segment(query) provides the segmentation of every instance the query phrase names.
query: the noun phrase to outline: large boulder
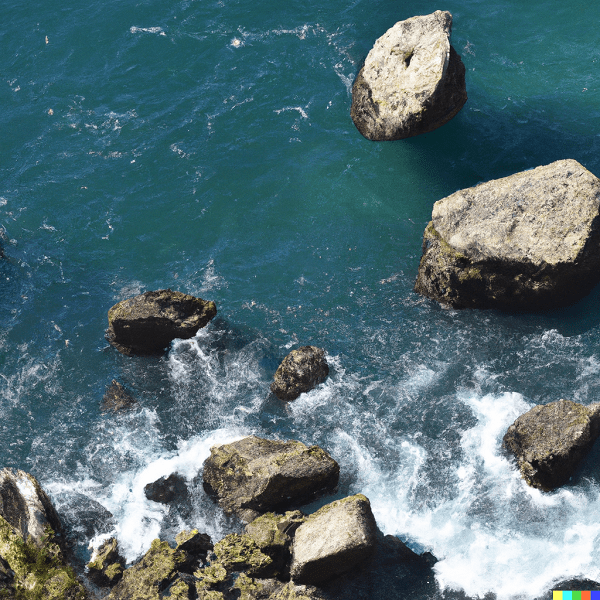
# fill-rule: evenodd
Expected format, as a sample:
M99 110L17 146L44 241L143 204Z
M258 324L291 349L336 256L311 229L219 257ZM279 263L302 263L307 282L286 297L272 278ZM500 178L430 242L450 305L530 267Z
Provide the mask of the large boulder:
M600 281L600 180L574 160L561 160L548 165L458 191L434 204L432 218L424 233L423 248L415 289L418 293L455 308L496 308L514 310L537 310L563 306L575 302L588 293Z
M371 556L375 550L377 539L377 526L368 500L362 493L333 502L325 506L308 517L306 521L296 530L293 547L293 555L290 574L295 583L316 585L342 574L358 566Z
M217 310L214 302L168 289L148 292L122 301L114 305L108 312L108 327L106 337L110 344L126 355L161 353L176 338L187 339L192 337L216 315Z
M531 486L546 491L554 489L567 482L600 434L600 404L584 406L565 399L543 405L538 405L519 417L508 429L503 439L503 445L515 455L523 478Z
M450 44L452 16L448 11L437 11L430 15L418 16L397 23L377 40L355 80L352 91L351 117L360 133L368 139L377 141L402 139L429 132L443 125L455 116L466 102L465 68L459 56Z
M149 500L166 504L174 500L182 500L186 498L188 494L188 490L185 479L180 475L176 473L172 473L167 477L162 477L155 481L144 486L144 494Z
M20 470L2 469L0 473L0 596L11 598L43 598L47 600L85 600L88 596L85 589L76 577L73 570L64 560L62 528L58 516L47 495L33 476Z
M325 350L312 346L305 346L292 351L285 357L275 373L273 382L270 388L273 394L281 400L290 401L295 399L301 394L309 391L324 381L330 372L325 356Z
M235 513L244 521L250 522L262 513L293 508L313 500L320 495L331 492L336 488L339 478L339 465L330 455L317 446L308 447L299 441L274 441L251 436L230 444L212 447L210 457L204 462L203 479L206 490L228 514Z

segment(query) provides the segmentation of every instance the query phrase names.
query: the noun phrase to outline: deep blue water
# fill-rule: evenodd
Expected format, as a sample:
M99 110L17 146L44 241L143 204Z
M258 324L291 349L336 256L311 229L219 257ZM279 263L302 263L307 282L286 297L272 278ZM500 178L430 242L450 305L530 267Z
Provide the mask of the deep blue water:
M248 435L298 439L323 446L342 464L341 494L362 492L370 498L380 529L440 558L434 570L438 587L477 597L493 591L500 598L532 598L570 576L600 580L600 453L597 449L569 485L549 495L527 488L499 447L508 424L534 404L567 398L586 404L600 400L600 289L570 309L538 315L446 310L412 292L421 250L421 237L435 201L461 188L564 158L573 158L600 176L600 32L595 4L581 1L450 0L444 7L430 1L271 2L183 0L34 2L3 0L0 30L0 221L5 258L0 264L0 466L20 467L39 477L86 555L90 538L114 533L132 561L158 536L171 540L181 528L195 526L218 538L238 527L205 498L197 477L211 445ZM426 136L390 143L371 143L358 134L349 116L351 83L374 41L398 20L445 9L454 15L452 42L466 66L469 101L453 122ZM216 301L220 314L192 341L177 341L163 358L131 358L120 355L104 341L107 311L116 301L144 291L168 287ZM308 343L326 348L332 370L327 383L286 407L270 397L268 387L278 363L290 349ZM196 494L187 510L168 509L144 499L143 485L175 470L185 475ZM115 377L137 398L136 409L121 415L101 412L102 395ZM89 525L104 514L105 528Z

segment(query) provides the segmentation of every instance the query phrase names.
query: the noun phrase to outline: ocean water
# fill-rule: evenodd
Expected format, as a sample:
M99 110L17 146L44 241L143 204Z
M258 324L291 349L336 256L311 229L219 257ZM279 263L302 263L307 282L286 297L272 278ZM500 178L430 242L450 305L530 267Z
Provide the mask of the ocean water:
M567 398L586 404L600 400L600 289L569 309L539 314L447 310L413 293L423 232L435 201L461 188L564 158L573 158L600 176L600 35L595 4L581 1L449 0L444 6L426 0L280 3L225 0L20 2L3 0L0 30L0 226L4 257L0 262L0 464L32 471L51 495L83 561L103 536L116 535L129 561L139 558L156 535L170 540L184 527L198 527L216 539L240 527L208 501L201 487L202 464L212 447L250 434L322 445L341 465L340 495L362 492L369 497L380 529L439 559L433 570L436 597L537 598L562 579L600 579L600 448L595 449L571 482L549 495L527 488L500 446L506 428L532 405ZM466 66L469 101L454 120L435 132L409 140L377 144L360 137L349 116L352 81L375 40L398 20L445 9L454 16L452 43ZM170 287L217 302L219 316L192 340L176 341L164 357L123 357L105 342L106 312L117 301L148 290ZM286 406L268 394L276 366L289 350L309 343L325 348L332 371L326 383ZM186 477L192 494L187 502L169 508L146 500L143 485L175 471ZM135 409L121 414L101 412L102 395L114 377L136 397ZM431 587L413 598L431 598Z

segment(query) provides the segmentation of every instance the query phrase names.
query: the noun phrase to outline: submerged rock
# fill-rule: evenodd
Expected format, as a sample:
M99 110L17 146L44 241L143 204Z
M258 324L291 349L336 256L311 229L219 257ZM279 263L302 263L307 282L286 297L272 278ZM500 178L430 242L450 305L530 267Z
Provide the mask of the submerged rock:
M230 444L212 447L210 456L204 463L203 479L205 489L228 514L235 513L244 521L249 522L264 512L285 510L311 501L321 495L332 492L336 488L339 478L339 465L323 450L317 446L308 447L299 441L274 441L251 436Z
M151 291L117 303L108 312L109 326L106 335L107 340L122 353L128 355L161 353L176 338L190 339L215 316L217 311L215 303L179 292L168 290Z
M432 218L424 233L423 253L415 286L416 292L455 308L493 308L523 310L534 310L559 307L575 302L588 293L600 280L600 180L574 160L561 160L551 164L459 191L435 203Z
M112 587L118 583L122 577L125 563L125 559L119 554L117 541L114 537L107 540L98 548L94 550L91 560L87 565L89 579L99 586L108 587Z
M329 373L329 368L325 358L325 350L313 346L305 346L290 352L283 360L276 372L270 389L275 396L282 400L291 401L295 399L301 394L309 391L324 381Z
M149 500L166 504L176 499L183 498L188 495L188 489L184 478L180 475L176 473L172 473L167 477L162 477L154 482L147 484L144 488L144 494Z
M369 500L361 493L328 504L315 513L309 516L306 521L296 530L293 547L293 555L290 573L294 582L304 584L318 584L342 574L352 569L369 558L375 550L377 538L377 526L371 510Z
M122 384L113 379L111 384L107 389L102 402L102 410L107 411L107 410L118 411L124 410L132 407L136 401L125 389Z
M397 23L376 41L354 83L352 91L351 117L360 133L368 139L377 141L402 139L429 132L445 124L458 113L467 100L465 80L465 68L459 56L450 44L452 16L448 11L437 11L430 15L418 16Z
M509 428L503 439L503 445L515 455L523 478L531 486L546 491L554 489L567 482L600 434L600 404L584 406L565 399L543 405L538 405L519 417Z
M28 599L41 598L48 600L85 600L88 596L86 590L77 579L72 568L65 562L61 546L63 538L61 525L55 510L46 494L33 476L20 470L2 469L0 473L0 596Z

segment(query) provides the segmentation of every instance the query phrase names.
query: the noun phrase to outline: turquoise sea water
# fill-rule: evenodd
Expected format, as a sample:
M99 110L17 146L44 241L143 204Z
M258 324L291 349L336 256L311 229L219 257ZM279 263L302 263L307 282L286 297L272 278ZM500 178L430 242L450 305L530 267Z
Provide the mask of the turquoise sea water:
M422 237L434 202L460 188L564 158L573 158L600 176L600 33L597 7L590 2L452 0L446 3L376 0L289 3L212 0L66 2L3 0L0 30L0 221L5 257L0 264L0 464L32 471L47 488L85 559L89 542L114 533L132 562L160 535L169 540L183 527L195 526L216 538L238 528L205 498L197 477L211 446L251 434L320 444L343 466L340 494L363 492L369 497L381 530L439 558L434 570L439 593L464 592L468 597L535 598L559 581L580 576L600 581L600 452L597 448L571 483L550 495L527 489L499 447L508 424L534 404L567 398L586 404L600 400L600 289L570 309L537 315L445 310L413 293ZM429 135L398 142L373 144L360 136L349 117L351 84L373 42L398 20L445 9L454 15L452 43L466 65L469 102L452 122ZM120 299L165 286L216 301L219 316L192 341L177 341L163 358L131 358L120 355L104 341L107 309ZM327 383L286 407L273 399L267 390L276 366L290 349L308 343L326 348L332 370ZM175 470L186 476L195 493L188 507L171 510L144 499L143 485ZM137 397L136 409L124 414L103 414L100 400L114 377Z

